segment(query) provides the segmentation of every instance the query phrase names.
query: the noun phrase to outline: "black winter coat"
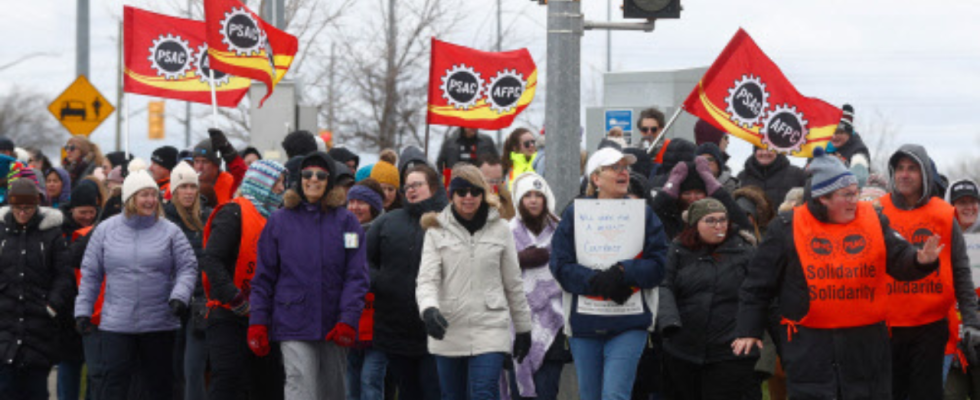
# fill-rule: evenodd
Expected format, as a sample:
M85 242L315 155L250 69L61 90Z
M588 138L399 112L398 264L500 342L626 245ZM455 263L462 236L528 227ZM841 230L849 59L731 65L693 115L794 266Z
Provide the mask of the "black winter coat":
M787 192L796 187L804 187L806 180L806 174L804 170L791 164L785 155L780 154L769 166L761 166L752 155L746 161L743 169L737 177L742 187L749 186L755 186L763 189L771 203L776 208L784 202Z
M215 214L211 223L211 231L207 246L199 258L200 271L207 274L211 290L210 294L213 299L226 303L232 301L239 291L233 281L242 235L242 225L241 206L233 202L227 202ZM208 316L209 320L231 319L239 323L247 325L248 317L238 316L229 310L221 307L212 308Z
M61 232L62 212L43 206L26 226L18 226L9 206L0 208L0 282L0 363L17 367L49 368L59 361L59 332L56 320L47 310L48 305L59 315L71 315L72 310L68 308L69 299L73 296L74 280L68 266L67 249Z
M200 265L204 256L203 237L203 230L198 231L191 229L184 222L181 218L175 206L172 201L164 206L164 210L166 218L178 226L186 236ZM201 274L198 272L195 287L190 304L192 316L197 316L199 320L206 312L204 305L206 301L201 280ZM210 207L202 206L200 217L202 224L206 224L211 214L212 210ZM199 328L203 329L203 325Z
M482 155L489 155L496 159L500 158L497 148L490 136L478 132L475 138L465 138L462 134L462 129L458 129L456 133L446 139L443 144L438 155L436 164L439 171L446 168L450 169L458 163L462 161L474 164L477 162L477 158ZM476 158L472 157L473 152L476 154Z
M787 326L780 326L774 339L781 344L781 359L787 376L790 399L891 399L891 363L890 340L884 322L860 327L835 329L813 329L798 325L789 342ZM760 339L769 322L769 308L773 300L778 298L776 305L779 315L797 322L809 312L810 294L793 238L793 211L782 213L770 223L765 237L749 265L748 275L742 285L736 333L739 338L751 337ZM891 228L887 217L878 214L887 251L886 272L897 280L908 281L920 279L935 271L939 264L921 265L916 261L916 249ZM826 209L811 200L806 204L817 219L826 222Z
M366 237L371 290L375 295L374 333L373 346L383 352L409 356L420 356L428 353L426 330L419 311L415 295L417 278L423 249L424 231L419 220L423 213L443 210L448 202L441 191L429 199L416 203L406 203L404 208L386 214L373 221Z
M663 345L665 351L675 357L698 365L745 358L735 356L730 346L736 337L735 331L740 287L746 276L748 265L755 252L752 244L739 234L731 234L723 243L713 248L704 247L696 251L683 246L677 239L673 242L668 253L666 276L659 291L660 300L657 326L664 338ZM756 349L752 357L758 357Z

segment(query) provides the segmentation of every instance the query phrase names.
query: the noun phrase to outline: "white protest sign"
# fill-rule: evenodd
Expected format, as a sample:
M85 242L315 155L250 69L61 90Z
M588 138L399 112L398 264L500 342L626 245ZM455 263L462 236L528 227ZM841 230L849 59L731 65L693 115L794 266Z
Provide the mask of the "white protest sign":
M970 234L964 234L964 237L967 248L967 253L969 258L972 274L973 282L976 287L980 287L980 233L972 233Z
M627 199L617 200L576 199L575 204L575 241L577 260L579 264L597 270L604 270L624 260L634 259L642 252L645 235L645 204L643 200ZM619 305L612 301L594 297L579 296L578 301L578 312L582 314L595 315L634 315L643 313L643 296L638 290L625 304Z

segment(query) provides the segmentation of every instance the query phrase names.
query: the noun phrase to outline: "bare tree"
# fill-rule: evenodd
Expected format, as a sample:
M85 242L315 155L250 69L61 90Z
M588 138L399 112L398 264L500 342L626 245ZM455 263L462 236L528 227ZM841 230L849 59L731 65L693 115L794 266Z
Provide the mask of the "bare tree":
M19 147L51 148L63 143L69 136L65 130L58 125L54 117L48 114L47 106L50 99L44 94L14 88L0 97L0 135L9 138Z
M431 37L439 37L451 30L462 7L458 7L457 0L376 0L377 12L366 12L367 18L361 17L356 24L345 26L339 34L343 39L341 46L343 57L340 69L333 72L340 76L342 83L332 88L324 84L329 80L319 79L312 82L326 98L331 90L345 96L334 114L343 116L338 120L343 132L335 132L335 137L352 146L364 149L380 149L405 144L423 142L422 131L424 123L428 82L427 69ZM321 115L326 117L331 111L321 106Z

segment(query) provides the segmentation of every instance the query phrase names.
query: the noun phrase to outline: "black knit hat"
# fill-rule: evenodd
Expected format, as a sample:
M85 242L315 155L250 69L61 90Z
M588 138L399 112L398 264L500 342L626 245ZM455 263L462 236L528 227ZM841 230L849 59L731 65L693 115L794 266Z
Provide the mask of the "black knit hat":
M18 179L9 185L8 192L8 202L12 205L32 205L37 206L40 202L40 191L39 191L36 183L30 179Z
M169 170L173 170L178 161L177 157L179 152L174 146L164 146L157 149L152 153L151 161Z
M213 147L210 138L203 140L196 145L194 149L193 156L194 158L201 157L205 157L210 161L215 164L220 165L220 159L217 153Z
M288 159L296 156L304 156L317 151L317 144L312 133L304 130L299 130L290 133L285 137L282 143L282 147L286 152Z
M688 166L688 172L687 176L684 180L680 185L680 189L679 193L691 190L697 190L706 191L706 187L705 183L697 172L695 166L693 162L685 162Z
M249 155L253 154L257 156L259 160L262 160L263 158L261 154L255 147L249 146L244 149L241 153L242 158L244 158Z
M849 134L853 134L854 129L853 125L854 113L854 108L849 104L844 104L842 108L843 111L841 119L836 130L845 132Z
M127 159L131 159L133 157L127 157L126 153L121 151L116 151L105 154L105 158L109 160L113 168L114 167L119 166L124 164Z
M70 201L70 208L74 208L78 207L87 206L99 207L99 190L95 183L89 180L83 180L72 189Z
M0 137L0 151L14 151L15 147L14 142L10 139L6 137Z

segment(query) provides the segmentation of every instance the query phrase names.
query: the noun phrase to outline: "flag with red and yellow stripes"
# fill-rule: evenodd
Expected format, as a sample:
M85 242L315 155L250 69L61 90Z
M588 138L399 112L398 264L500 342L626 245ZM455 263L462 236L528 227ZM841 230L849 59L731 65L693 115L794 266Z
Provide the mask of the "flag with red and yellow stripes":
M684 103L684 110L731 134L755 145L799 157L811 157L814 147L825 147L836 130L841 118L842 110L817 98L806 97L799 93L778 67L756 44L744 30L740 29L705 74Z
M285 76L298 50L298 38L276 28L253 13L238 0L205 0L205 15L208 49L212 64L215 68L237 76L247 77L263 82L267 87L267 92L260 102L260 107L272 93L276 84Z
M433 39L431 46L431 56L427 120L429 124L445 125L481 129L501 129L510 126L518 114L528 107L534 97L537 80L537 68L527 49L502 52L485 52Z
M124 6L124 52L125 66L123 83L125 92L209 104L211 100L208 48L205 39L205 22L196 21L163 15L128 6ZM249 79L231 75L215 69L214 78L217 106L236 107L247 92L251 83Z

